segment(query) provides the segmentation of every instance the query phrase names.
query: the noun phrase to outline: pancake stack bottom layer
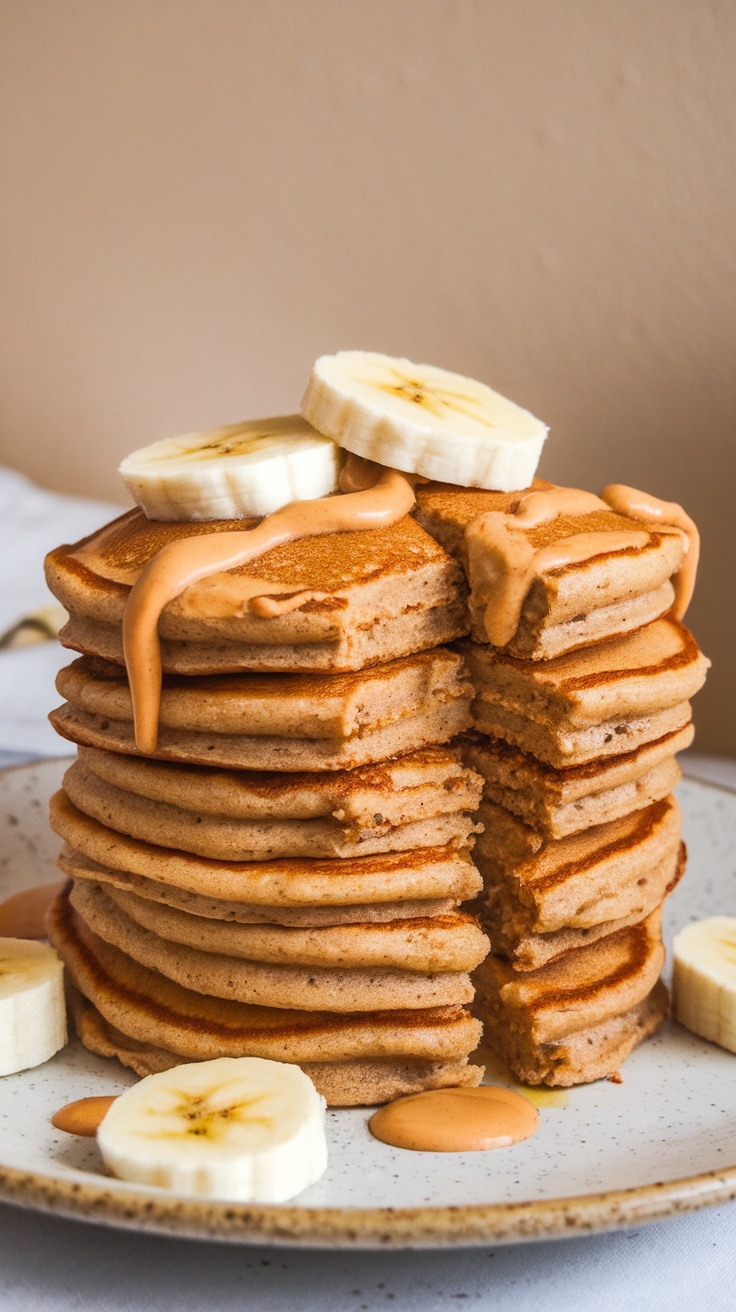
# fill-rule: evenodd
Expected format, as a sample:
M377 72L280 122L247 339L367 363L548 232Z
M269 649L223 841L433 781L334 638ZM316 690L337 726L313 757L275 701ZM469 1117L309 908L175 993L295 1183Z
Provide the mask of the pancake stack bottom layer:
M660 932L661 906L685 870L680 811L671 791L681 775L674 754L692 743L690 699L702 685L708 665L688 631L669 614L675 594L671 579L684 559L684 536L666 525L646 531L641 549L612 550L537 577L526 597L514 637L501 649L489 643L465 537L470 524L487 511L510 515L519 496L431 486L418 490L419 520L461 562L469 575L471 639L459 642L474 684L473 731L466 738L464 760L484 777L484 794L477 818L484 827L473 855L484 880L481 919L493 951L475 972L477 1014L484 1024L484 1047L501 1055L521 1082L566 1086L614 1074L635 1046L658 1028L667 1012L667 993L659 978L665 955ZM571 534L641 529L643 525L608 510L569 518L561 516L528 533L535 550Z
M48 577L71 611L66 641L84 654L58 677L66 703L51 719L80 750L51 806L52 825L65 843L58 864L72 881L51 910L50 935L66 964L74 1026L87 1047L145 1074L181 1063L227 1055L260 1056L300 1064L332 1105L371 1104L423 1089L479 1083L483 1068L469 1063L482 1029L468 1008L475 992L469 974L488 954L488 939L461 903L478 896L483 882L470 857L483 781L448 742L470 727L473 690L461 655L439 644L465 633L461 571L411 518L395 528L297 544L263 556L257 567L300 588L329 581L332 596L272 622L253 617L237 598L238 574L219 576L236 591L226 599L202 588L200 609L173 604L162 621L164 674L158 746L154 758L136 753L130 693L121 659L120 625L131 559L139 568L179 526L148 524L134 511L90 546L51 553Z

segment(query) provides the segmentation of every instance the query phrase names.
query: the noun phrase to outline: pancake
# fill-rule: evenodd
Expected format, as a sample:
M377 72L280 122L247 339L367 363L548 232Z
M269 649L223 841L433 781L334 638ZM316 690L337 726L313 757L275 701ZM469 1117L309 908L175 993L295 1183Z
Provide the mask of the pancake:
M460 567L409 515L389 528L317 536L282 545L241 567L202 580L165 607L160 622L163 668L168 671L190 674L231 673L248 670L352 670L432 647L468 631L463 602L465 587ZM130 589L146 563L167 543L189 536L233 530L233 521L195 522L150 522L140 510L132 510L84 541L52 551L46 561L47 584L71 616L60 637L63 645L122 663L122 616ZM292 592L315 590L321 593L287 615L264 619L249 610L244 583L255 578L264 580L264 595L269 595L269 582ZM237 521L238 530L253 527L256 521Z
M104 941L120 949L134 961L200 994L261 1006L302 1010L326 1010L339 1013L415 1009L461 1004L471 1001L474 993L467 972L440 972L431 974L391 969L278 965L205 951L163 939L130 919L100 886L83 881L72 889L70 902L88 928Z
M524 752L558 769L627 753L685 727L690 721L689 698L702 687L709 664L687 630L669 616L630 636L543 662L522 661L466 640L459 644L476 687L473 715L476 729L519 747Z
M398 969L426 973L471 971L487 954L489 945L476 920L466 912L441 916L316 928L291 928L266 924L253 925L204 918L163 905L105 884L106 901L119 907L123 914L160 938L210 952L278 965ZM89 885L99 891L104 886Z
M490 1004L482 1008L486 1031L485 1047L501 1053L517 1079L524 1084L566 1087L594 1081L614 1074L636 1047L657 1031L666 1017L668 1006L668 993L660 980L645 998L627 1011L595 1025L584 1028L552 1043L534 1044L520 1034L509 1030L503 1013Z
M376 1105L408 1094L445 1087L477 1086L482 1079L483 1067L468 1064L467 1059L456 1063L434 1062L420 1059L378 1058L327 1063L311 1062L301 1064L301 1068L310 1078L330 1106ZM89 1050L103 1057L115 1057L142 1077L169 1069L182 1063L181 1055L153 1045L139 1042L107 1023L90 1002L72 986L69 990L69 1002L74 1027L81 1040Z
M516 1069L506 1052L532 1051L542 1045L556 1042L584 1029L600 1025L631 1010L645 999L654 987L664 963L665 954L660 931L661 913L659 908L638 924L609 935L595 943L578 949L534 971L522 974L494 955L488 957L473 975L478 992L477 1015L487 1024L492 1043L501 1041L503 1053L512 1069Z
M593 826L609 822L667 796L679 781L680 773L674 754L691 746L694 734L692 724L630 752L562 769L555 769L501 740L474 734L466 735L462 744L463 758L484 778L484 797L518 816L531 828L546 838L561 838Z
M583 927L573 928L566 927L539 933L534 928L535 911L522 903L510 881L489 882L485 896L476 909L482 923L492 937L494 953L510 961L515 971L535 970L576 950L638 923L652 912L674 890L685 871L687 854L684 843L680 843L674 862L669 855L660 861L640 879L620 890L617 908L629 904L630 912ZM602 909L600 915L612 914L610 903L608 912Z
M503 650L521 659L544 660L634 631L666 614L675 599L670 577L679 570L685 551L684 535L676 528L665 526L653 528L612 511L600 510L582 515L566 515L532 529L516 530L538 548L579 533L638 532L646 539L641 547L623 546L543 574L533 581L526 597L516 633ZM424 528L461 563L470 583L469 617L473 641L488 643L484 620L485 607L476 603L475 592L476 582L466 548L466 528L487 511L510 512L525 492L503 493L431 483L417 488L417 518ZM541 491L553 485L535 479L532 490Z
M360 839L388 829L453 811L476 810L483 781L464 764L456 747L431 747L393 760L348 771L294 774L220 770L210 767L194 767L80 747L79 758L87 768L116 787L188 810L248 820L334 820L341 826L345 838Z
M494 888L494 902L514 921L516 928L543 934L562 929L584 929L637 911L658 892L654 905L658 905L674 876L680 847L681 811L672 795L641 810L563 839L545 841L498 805L484 801L479 812L485 826L476 857L487 886Z
M99 864L65 844L57 859L58 868L71 879L85 879L104 884L110 890L116 890L202 918L253 925L278 925L303 928L372 923L394 922L401 919L422 919L452 914L457 908L459 899L432 899L387 903L370 903L340 906L298 907L271 906L240 901L225 901L212 898L128 872L113 869Z
M166 1049L182 1060L205 1060L221 1056L257 1056L296 1063L394 1059L458 1064L464 1062L477 1045L482 1027L463 1007L451 1006L425 1010L340 1014L261 1007L199 995L138 964L93 934L71 908L67 892L60 894L50 910L47 925L50 940L63 959L72 984L90 1001L107 1023L137 1042Z
M219 676L203 678L164 677L161 701L159 743L154 757L203 765L278 771L347 770L445 742L469 726L472 691L461 656L440 648L352 674ZM84 657L60 672L56 687L69 702L49 717L61 736L81 744L136 755L130 690L123 670L104 661Z
M66 773L63 786L67 795L79 809L118 831L157 845L170 846L215 859L245 861L297 856L312 857L350 857L432 846L468 847L477 828L470 817L459 810L391 828L387 826L353 841L346 837L344 827L334 820L244 820L192 811L143 797L108 783L78 761ZM464 799L472 805L473 797Z
M307 908L407 901L430 898L466 899L475 896L482 888L482 880L467 854L444 848L431 848L371 857L336 859L292 859L241 863L216 861L171 849L158 847L119 834L80 812L61 791L51 798L50 817L53 830L72 847L94 862L220 901L249 902L257 905Z

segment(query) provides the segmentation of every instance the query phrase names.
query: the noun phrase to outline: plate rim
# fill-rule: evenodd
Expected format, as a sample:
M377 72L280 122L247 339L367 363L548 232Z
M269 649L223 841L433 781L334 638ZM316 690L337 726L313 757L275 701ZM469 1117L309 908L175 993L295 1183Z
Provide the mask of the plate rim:
M149 1188L109 1186L105 1182L69 1180L16 1168L0 1167L0 1200L48 1213L113 1227L176 1237L245 1244L319 1248L396 1249L478 1246L546 1240L627 1228L736 1200L736 1166L620 1190L510 1203L404 1208L325 1208L276 1204L258 1205L189 1198Z
M329 1208L279 1204L261 1205L193 1198L122 1182L107 1183L104 1177L72 1179L0 1164L0 1201L63 1217L138 1232L247 1245L317 1248L410 1249L519 1243L562 1238L626 1228L736 1200L736 1165L683 1177L620 1189L509 1203L408 1207ZM0 767L0 775L68 762L71 757L44 757ZM706 789L734 794L735 789L688 774L684 777Z

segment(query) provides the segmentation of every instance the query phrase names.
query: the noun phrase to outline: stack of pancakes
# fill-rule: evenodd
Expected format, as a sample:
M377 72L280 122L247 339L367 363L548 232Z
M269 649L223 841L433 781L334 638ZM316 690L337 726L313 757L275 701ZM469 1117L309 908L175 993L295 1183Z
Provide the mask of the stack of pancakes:
M160 624L164 673L158 746L152 757L137 752L122 650L121 619L130 588L148 559L175 537L230 528L232 524L152 523L135 510L83 543L54 551L47 562L50 586L71 615L61 640L83 655L58 677L66 704L51 716L56 729L80 749L52 805L52 825L66 843L58 863L72 881L51 911L50 934L67 967L76 1027L86 1045L145 1074L185 1061L228 1055L264 1056L300 1064L331 1104L371 1103L425 1088L478 1083L483 1068L467 1063L482 1029L467 1007L474 995L469 973L486 957L489 941L461 903L478 895L483 882L470 857L483 781L449 741L470 727L473 690L462 655L441 645L466 633L464 578L460 565L409 516L390 528L307 539L270 551L248 566L202 580L165 608ZM250 612L244 587L254 576L275 587L320 593L291 612L266 619Z
M484 1023L487 1047L496 1048L523 1082L567 1085L611 1074L637 1043L656 1029L666 1013L667 994L658 977L665 957L660 934L661 904L683 873L685 853L680 837L680 813L671 791L680 776L674 754L692 742L690 698L702 685L708 665L688 631L669 614L675 596L672 582L687 549L682 532L666 526L651 528L607 510L559 518L527 532L535 549L576 534L612 532L612 551L541 574L528 591L515 634L502 650L489 644L466 550L466 528L485 511L509 512L521 496L433 485L418 489L418 521L461 563L470 576L469 623L471 638L459 643L474 685L473 731L466 739L463 759L485 779L479 818L484 830L473 855L484 879L482 917L493 951L476 973L477 1010ZM614 533L644 530L645 545L617 549Z

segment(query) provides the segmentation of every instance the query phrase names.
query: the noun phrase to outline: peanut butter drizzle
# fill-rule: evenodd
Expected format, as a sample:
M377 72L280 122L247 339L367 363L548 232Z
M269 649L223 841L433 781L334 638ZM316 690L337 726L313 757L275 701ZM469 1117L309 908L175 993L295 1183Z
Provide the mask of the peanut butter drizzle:
M109 1108L116 1099L116 1096L92 1096L71 1102L63 1107L52 1116L51 1123L55 1128L67 1133L85 1137L94 1137Z
M590 493L575 489L555 487L548 490L532 492L522 496L512 512L490 511L480 516L469 526L466 536L470 575L474 596L485 609L484 623L489 640L494 646L502 647L511 641L518 627L524 602L534 579L541 574L607 552L646 545L648 535L642 532L619 530L578 534L538 549L526 537L523 530L537 527L563 515L584 515L609 508L606 502Z
M50 905L65 886L65 879L46 885L33 887L11 896L0 904L0 937L8 937L26 939L46 939L45 918Z
M374 1137L394 1147L415 1151L438 1152L461 1152L480 1151L508 1146L525 1140L535 1132L539 1123L539 1113L529 1100L510 1090L495 1086L479 1086L433 1090L400 1098L380 1109L369 1119L368 1126Z
M603 489L602 495L607 504L616 512L648 524L663 526L673 526L681 530L687 537L688 547L683 564L674 578L675 598L672 613L677 620L682 620L686 612L694 590L700 551L700 537L695 523L679 504L666 502L651 495L625 485L611 484Z
M576 534L536 549L523 532L563 516L584 516L604 509L647 524L678 528L687 535L689 546L684 565L675 579L675 617L682 618L692 593L698 556L698 535L694 523L676 503L666 503L622 485L608 485L601 498L579 489L556 487L525 494L510 512L488 511L470 524L466 536L470 576L474 597L485 610L484 623L489 640L494 646L505 647L516 634L526 597L534 580L541 575L602 554L646 546L649 533L623 529Z
M255 529L199 535L175 541L162 548L147 564L133 586L125 610L123 625L124 651L133 704L136 745L141 752L151 755L157 747L161 681L161 660L157 624L163 608L190 585L210 575L241 566L275 547L310 536L386 527L400 520L413 508L415 497L410 477L350 455L339 482L344 495L292 503L269 515ZM254 581L254 596L261 605L260 614L278 614L302 604L307 597L321 594L302 592L282 603L266 597L270 585Z

